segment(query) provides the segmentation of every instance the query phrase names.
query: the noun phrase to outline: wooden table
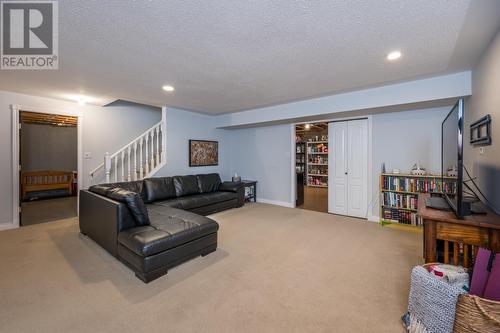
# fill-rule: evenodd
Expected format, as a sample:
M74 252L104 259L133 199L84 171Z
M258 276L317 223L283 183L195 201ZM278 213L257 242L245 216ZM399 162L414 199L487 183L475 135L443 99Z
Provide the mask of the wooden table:
M453 212L434 209L426 207L425 201L429 194L420 194L418 204L418 216L423 219L424 229L424 258L426 263L435 262L438 260L437 255L437 248L436 244L438 240L444 241L444 263L449 263L450 255L452 253L452 260L455 265L461 264L465 267L470 267L473 263L478 248L482 247L490 249L496 252L500 252L500 216L487 209L487 214L466 216L464 219L458 219ZM450 244L452 248L450 251Z

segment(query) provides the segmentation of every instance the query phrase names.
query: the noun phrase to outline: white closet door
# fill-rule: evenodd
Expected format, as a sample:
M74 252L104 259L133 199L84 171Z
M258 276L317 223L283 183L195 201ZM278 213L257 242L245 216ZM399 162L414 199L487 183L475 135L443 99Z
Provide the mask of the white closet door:
M347 179L348 188L347 211L347 215L357 217L366 218L367 212L367 190L368 186L367 182L368 166L368 145L367 138L368 128L366 119L356 120L347 122Z
M335 122L328 124L329 137L329 141L328 145L329 149L328 159L329 169L328 192L328 211L335 214L348 215L348 203L347 162L347 131L348 129L347 122Z

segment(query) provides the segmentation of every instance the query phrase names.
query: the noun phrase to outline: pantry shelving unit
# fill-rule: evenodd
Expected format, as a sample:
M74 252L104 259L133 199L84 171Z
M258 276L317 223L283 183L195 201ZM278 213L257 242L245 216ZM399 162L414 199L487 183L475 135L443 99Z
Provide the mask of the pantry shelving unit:
M328 188L328 140L323 140L321 141L309 141L306 143L307 161L307 186L315 187Z

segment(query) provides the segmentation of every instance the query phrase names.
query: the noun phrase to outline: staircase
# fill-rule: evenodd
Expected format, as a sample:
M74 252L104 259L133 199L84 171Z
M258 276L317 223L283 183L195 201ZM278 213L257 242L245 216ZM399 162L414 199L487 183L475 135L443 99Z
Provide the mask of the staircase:
M150 128L126 145L114 153L105 153L103 162L90 172L90 181L91 185L105 181L106 183L124 181L141 180L145 178L153 176L158 170L166 164L166 108L162 108L162 120Z

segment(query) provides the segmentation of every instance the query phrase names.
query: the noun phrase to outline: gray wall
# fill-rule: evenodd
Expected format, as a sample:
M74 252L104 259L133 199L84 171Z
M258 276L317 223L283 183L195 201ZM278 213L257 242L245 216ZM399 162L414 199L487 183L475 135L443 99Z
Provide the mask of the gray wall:
M466 121L464 144L465 150L465 160L469 169L477 179L478 186L485 194L489 201L493 203L494 207L490 207L500 213L500 111L500 30L487 50L483 54L472 74L472 95L466 103L465 109ZM469 143L469 124L481 118L486 114L490 114L492 118L492 145L483 147L484 154L481 154L478 147L472 147Z
M21 137L21 163L23 171L55 170L62 171L77 171L78 164L77 161L77 127L60 127L48 125L34 124L22 124Z
M113 152L136 137L148 128L160 121L161 117L160 109L126 102L118 102L105 107L99 107L90 105L80 106L76 103L69 102L53 99L0 91L0 153L2 157L0 161L0 211L0 225L12 223L12 209L13 205L12 190L12 114L10 104L18 104L30 109L44 111L49 110L74 112L81 111L83 116L82 143L83 151L92 152L92 159L83 160L83 179L84 187L88 186L89 180L87 176L89 171L102 162L105 151Z
M213 116L206 115L172 108L167 108L167 152L166 156L167 162L166 166L159 170L156 176L166 176L218 172L224 180L230 179L230 157L229 132L225 130L215 128ZM215 141L219 141L219 166L195 167L189 167L189 139L195 139Z

